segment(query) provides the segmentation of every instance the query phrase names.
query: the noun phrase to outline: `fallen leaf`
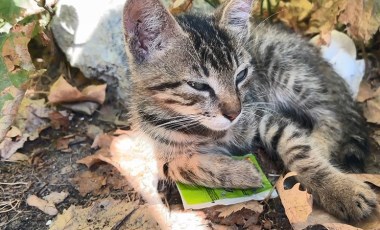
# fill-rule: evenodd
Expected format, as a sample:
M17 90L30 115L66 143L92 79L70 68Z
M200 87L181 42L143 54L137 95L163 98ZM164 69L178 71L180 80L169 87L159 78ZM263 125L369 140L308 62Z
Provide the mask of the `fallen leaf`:
M352 174L350 175L360 180L368 182L374 185L375 185L380 188L380 175L378 174Z
M281 1L279 4L279 9L277 17L283 22L289 26L295 29L298 29L298 22L299 22L303 20L307 17L309 16L312 11L314 5L307 0L291 0L286 2Z
M174 15L175 15L188 11L192 6L192 4L193 0L172 0L172 2L170 6L169 7L170 12Z
M105 148L109 148L114 137L110 135L106 134L100 134L96 136L91 146L91 148L98 148L96 147Z
M56 145L56 149L61 151L65 151L70 150L69 144L73 141L75 140L75 136L73 135L69 135L71 136L62 137L57 139L55 145Z
M363 80L360 84L359 91L356 100L359 102L364 102L370 99L375 98L375 97L380 96L380 88L379 88L376 90L372 89L370 84L367 81Z
M0 155L1 159L9 159L18 149L22 148L24 144L27 140L28 139L27 135L23 135L22 137L17 140L12 140L12 138L7 137L3 139L3 140L0 144Z
M69 230L80 229L99 229L110 230L119 225L125 219L126 223L127 222L131 221L133 224L133 220L128 218L133 214L135 210L139 208L138 202L129 202L126 200L115 200L111 198L106 199L98 200L94 202L92 206L84 208L72 205L67 209L64 210L62 214L58 215L50 227L50 230L61 230L65 229ZM139 217L145 220L148 218L145 218L142 215ZM154 227L154 221L152 225Z
M33 206L37 208L45 213L49 215L54 216L58 214L58 210L56 209L55 205L34 195L30 195L27 199L26 202L29 206Z
M33 35L33 31L36 26L36 22L34 21L23 26L19 24L14 25L11 31L11 36L7 39L3 45L2 50L2 56L6 66L9 72L18 71L17 69L21 67L21 68L25 70L30 71L34 70L35 68L32 62L28 49L28 44Z
M102 186L106 185L106 177L97 174L89 171L85 171L85 172L79 174L74 178L71 180L76 186L81 196L85 196L87 194L91 192L95 194L97 194L101 193L101 190Z
M17 152L15 153L8 159L5 161L13 162L17 162L24 161L28 162L29 161L29 157L27 155L20 153Z
M96 111L99 106L99 104L95 102L91 102L87 101L89 102L82 102L67 104L61 104L62 107L69 109L76 112L82 113L87 115L91 115Z
M378 145L380 145L380 130L376 130L373 135L372 137L374 138Z
M216 211L220 211L218 217L220 217L224 218L236 212L245 208L246 209L251 210L257 213L261 213L263 210L263 206L257 201L247 201L249 202L244 202L226 206L224 206L218 209L216 209Z
M88 156L76 161L76 163L80 164L84 164L89 168L93 165L104 161L104 156L107 156L109 154L109 150L105 149L99 149L95 154Z
M63 191L59 193L57 192L53 192L48 195L44 196L43 199L47 201L49 203L54 204L58 204L64 201L69 194L69 193Z
M348 34L352 37L357 40L363 41L367 43L378 30L380 26L380 2L377 0L358 0L354 1L350 1L346 6L343 12L339 15L338 21L346 25Z
M87 126L87 130L86 134L89 138L94 139L100 134L103 134L103 130L97 126L91 124Z
M99 104L103 104L105 97L106 84L89 86L85 88L80 92L77 88L72 86L61 76L51 87L48 97L49 102L54 104L61 103L84 102L95 102Z
M16 127L15 126L11 126L10 130L7 132L6 137L13 138L18 137L16 136L21 136L22 134L20 130Z
M69 121L68 117L61 114L61 113L57 111L53 111L49 113L49 117L51 124L52 128L57 129L61 128L67 129L69 126Z
M306 222L308 217L312 211L312 205L313 203L312 196L306 192L300 190L300 183L296 183L291 189L285 190L285 186L284 183L286 179L292 177L297 174L293 172L290 172L283 177L280 177L277 183L276 182L276 187L280 197L285 210L285 212L291 224L294 225L294 224Z
M380 124L380 96L379 96L375 98L367 101L366 105L363 110L364 116L366 118L367 122L373 123Z

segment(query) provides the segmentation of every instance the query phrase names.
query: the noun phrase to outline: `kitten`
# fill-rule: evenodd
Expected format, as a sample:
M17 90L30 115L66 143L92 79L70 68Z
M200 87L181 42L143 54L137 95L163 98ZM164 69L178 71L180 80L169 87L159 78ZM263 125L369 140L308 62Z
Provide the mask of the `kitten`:
M174 18L158 0L128 0L124 8L123 22L131 76L131 91L130 104L131 116L136 129L140 130L153 141L156 155L162 175L175 181L212 187L239 188L259 187L261 183L259 173L249 162L231 159L232 154L247 153L258 146L264 147L269 154L278 154L288 169L298 173L297 179L312 193L315 200L329 212L343 219L358 221L370 215L377 205L376 196L368 185L345 174L333 165L350 165L351 169L360 169L362 161L368 151L365 124L355 105L345 83L321 57L314 47L298 36L284 31L268 23L257 23L249 17L253 0L229 0L212 15L198 15L186 14Z

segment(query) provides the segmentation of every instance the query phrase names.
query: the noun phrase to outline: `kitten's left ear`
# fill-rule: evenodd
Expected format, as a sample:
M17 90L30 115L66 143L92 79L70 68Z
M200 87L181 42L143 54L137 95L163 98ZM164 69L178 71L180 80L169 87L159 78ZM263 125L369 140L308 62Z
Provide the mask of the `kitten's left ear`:
M220 17L220 24L227 29L233 33L231 34L240 38L247 35L248 31L249 21L254 0L231 0L224 4Z

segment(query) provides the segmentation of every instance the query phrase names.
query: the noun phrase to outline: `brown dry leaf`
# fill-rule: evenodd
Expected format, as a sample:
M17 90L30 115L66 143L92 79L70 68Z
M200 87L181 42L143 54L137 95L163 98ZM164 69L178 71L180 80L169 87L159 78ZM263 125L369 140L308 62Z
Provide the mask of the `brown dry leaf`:
M29 140L34 140L38 138L40 132L50 126L50 123L46 121L48 117L51 110L46 108L46 104L44 99L32 100L28 98L24 98L20 106L15 122L15 126L19 128L23 134L28 136Z
M69 109L76 112L83 113L87 115L91 115L96 111L99 106L99 104L95 102L91 102L87 101L86 102L82 102L66 104L61 104L62 107Z
M322 37L327 34L334 29L337 22L337 15L340 15L344 10L348 4L347 0L317 0L313 1L314 5L314 9L316 9L311 15L310 26L306 33L312 33L321 32Z
M23 161L27 162L29 161L29 157L27 155L17 152L15 153L8 159L5 161L14 162L18 162Z
M99 127L91 124L87 126L87 130L86 134L89 138L94 139L95 139L97 135L102 134L103 134L103 130Z
M281 1L279 5L280 9L277 16L280 20L289 26L296 29L298 28L298 22L299 22L305 19L311 12L313 8L313 4L311 3L307 0L290 0L292 1L285 2Z
M33 206L39 209L45 213L49 215L50 215L54 216L58 214L58 210L56 209L55 205L34 195L30 195L27 199L26 202L29 206Z
M61 75L60 78L51 86L48 98L49 102L54 104L59 103L85 102L97 102L95 103L103 104L105 97L106 84L88 86L81 92L75 87L71 86Z
M68 117L61 114L61 113L57 111L53 111L49 113L49 120L50 118L51 125L53 129L58 129L62 127L63 129L67 129L69 126L69 121Z
M305 222L312 211L312 205L313 203L312 196L306 192L300 190L300 183L295 184L294 187L288 190L285 190L284 183L286 179L296 175L294 172L290 172L283 177L281 176L276 184L276 187L280 197L285 210L285 212L289 220L292 225L299 223Z
M74 135L71 135L63 137L57 139L55 145L57 150L64 151L64 152L68 152L70 150L71 152L70 146L69 148L69 144L75 140L75 136Z
M378 174L352 174L350 175L360 180L364 181L369 182L374 185L375 185L380 188L380 175Z
M7 132L6 137L13 138L20 136L22 136L22 134L20 130L16 127L15 126L11 126L10 130Z
M85 172L78 174L74 179L73 177L72 181L78 188L78 190L81 196L85 196L87 194L91 192L95 194L97 194L101 193L101 189L105 184L106 186L106 177L97 174L89 171L85 171Z
M110 135L106 134L100 134L96 136L91 146L91 148L98 148L96 147L105 148L109 148L114 137Z
M188 11L192 6L192 4L193 0L172 0L172 2L170 6L169 7L170 12L174 15L175 15Z
M348 26L347 27L348 34L356 40L363 41L367 43L378 30L380 26L380 1L376 0L358 0L354 1L351 1L347 4L345 9L339 17L338 21Z
M378 145L380 145L380 130L376 130L373 135L372 137L374 138Z
M25 135L16 140L12 140L12 138L7 137L3 139L3 140L0 144L0 158L5 160L10 158L18 149L22 148L25 142L27 141L28 137Z
M380 96L379 96L375 98L367 101L367 103L363 110L364 116L366 118L367 122L373 123L380 124Z
M150 225L151 229L157 229L157 225L146 217L147 213L141 213L138 218L131 217L139 207L138 202L129 202L126 200L115 200L111 198L95 201L92 206L84 208L72 205L68 209L64 210L62 214L57 216L56 220L50 225L50 230L57 230L96 229L110 230L120 225L124 219L127 223L132 222L135 226L139 226L138 219L141 221L150 221Z
M109 150L107 149L100 149L94 154L81 159L76 161L76 163L80 164L84 164L89 168L93 165L104 161L104 157L107 157L109 154Z
M364 102L370 99L375 98L375 97L380 96L380 88L379 88L376 90L372 89L370 84L367 81L363 80L360 84L359 91L356 100L359 102Z
M34 30L36 26L36 22L34 21L25 25L21 25L17 24L18 25L13 26L12 31L13 37L6 40L3 46L2 51L2 55L4 59L5 64L8 70L8 72L12 72L16 70L20 67L25 70L30 71L35 69L30 56L28 49L28 44L32 36Z
M18 128L22 135L15 139L7 137L0 143L0 158L7 159L20 148L23 147L24 143L28 140L32 141L38 138L40 132L50 126L49 122L47 122L45 118L47 118L50 111L50 109L46 108L45 99L36 100L32 100L26 97L24 97L18 109L16 117L14 121L14 126Z
M224 218L236 212L245 208L246 209L251 210L257 213L261 213L263 210L263 205L262 205L257 201L247 201L249 202L244 202L236 204L226 206L222 206L222 207L215 210L220 212L218 216Z
M49 203L54 204L58 204L64 201L69 194L70 193L64 192L63 191L59 193L57 192L53 192L48 195L44 196L43 199L47 201Z

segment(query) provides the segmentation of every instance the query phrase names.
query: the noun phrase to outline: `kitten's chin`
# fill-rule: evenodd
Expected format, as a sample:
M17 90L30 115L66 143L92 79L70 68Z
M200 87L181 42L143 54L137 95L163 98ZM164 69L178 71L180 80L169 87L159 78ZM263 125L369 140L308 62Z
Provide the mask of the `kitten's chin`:
M201 124L209 129L213 130L214 131L223 131L227 130L231 127L233 123L231 122L227 119L223 117L218 117L210 119L205 120L207 119L201 121Z

